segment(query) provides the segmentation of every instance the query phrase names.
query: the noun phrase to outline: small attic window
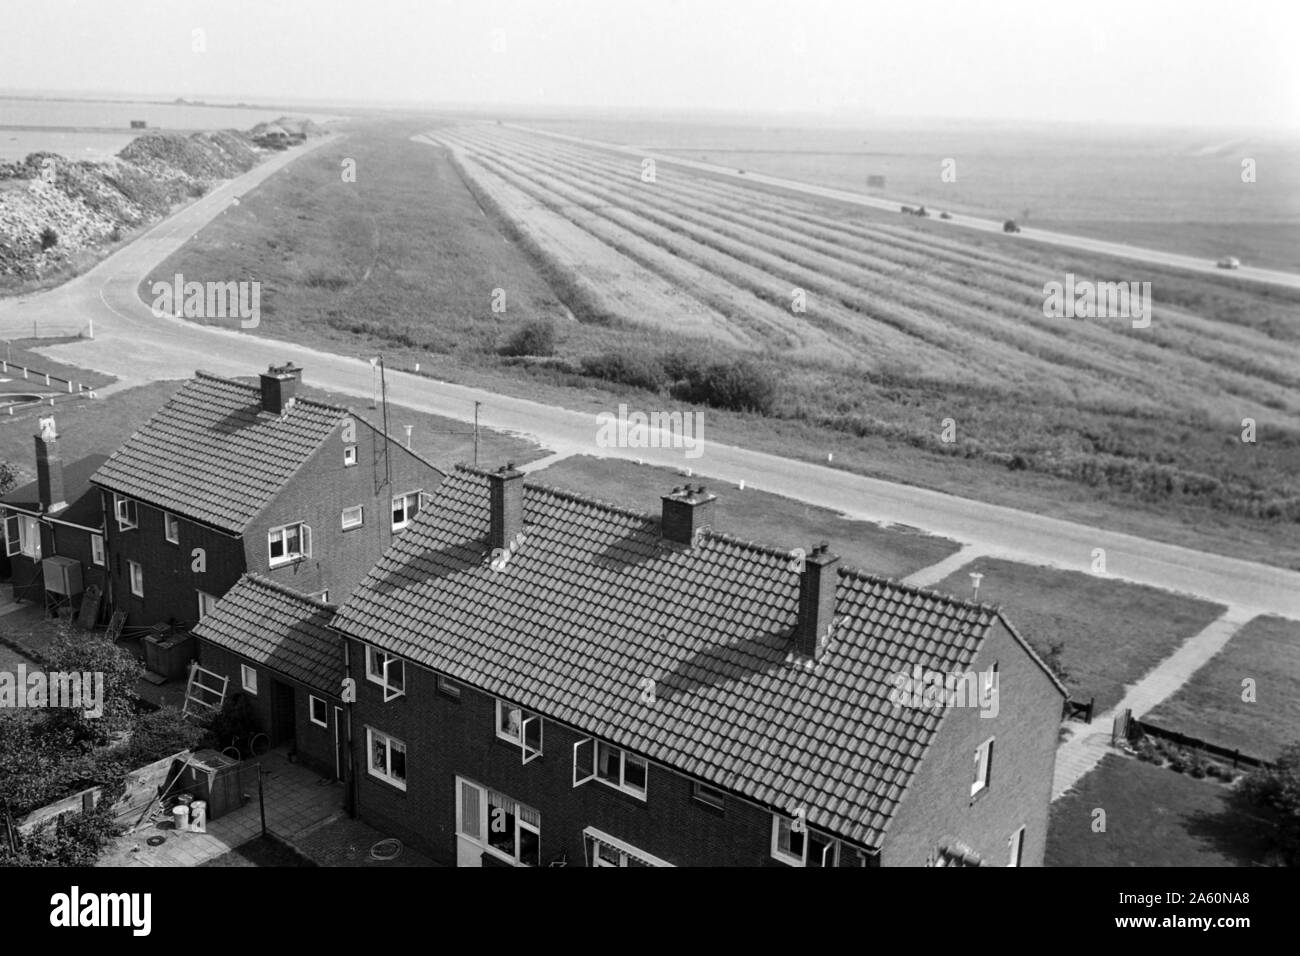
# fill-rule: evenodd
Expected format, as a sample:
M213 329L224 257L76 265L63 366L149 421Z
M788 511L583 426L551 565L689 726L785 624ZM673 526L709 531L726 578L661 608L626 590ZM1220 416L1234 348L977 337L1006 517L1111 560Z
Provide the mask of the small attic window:
M345 467L355 465L357 460L357 451L355 445L347 445L344 449L344 463Z

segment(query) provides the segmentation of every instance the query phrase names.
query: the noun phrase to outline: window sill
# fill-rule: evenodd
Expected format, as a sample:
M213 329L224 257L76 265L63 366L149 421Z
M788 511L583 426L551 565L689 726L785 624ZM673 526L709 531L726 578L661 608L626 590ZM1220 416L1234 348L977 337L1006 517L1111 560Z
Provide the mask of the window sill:
M368 771L367 778L375 782L383 784L395 791L404 795L407 789L405 783L396 782L390 779Z
M988 785L986 785L970 796L969 805L973 806L974 804L983 799L990 789Z
M693 805L706 811L718 817L725 817L725 805L721 806L707 801L696 796L690 798Z
M592 781L598 783L610 790L632 800L635 800L638 805L645 805L647 802L647 794L634 791L609 782L598 776L595 776Z
M358 524L341 528L341 532L345 534L354 531L360 530L364 527L364 523L360 523L362 524Z
M285 567L304 562L308 559L304 556L300 556L291 558L275 560L270 560L268 563L269 568L274 569Z

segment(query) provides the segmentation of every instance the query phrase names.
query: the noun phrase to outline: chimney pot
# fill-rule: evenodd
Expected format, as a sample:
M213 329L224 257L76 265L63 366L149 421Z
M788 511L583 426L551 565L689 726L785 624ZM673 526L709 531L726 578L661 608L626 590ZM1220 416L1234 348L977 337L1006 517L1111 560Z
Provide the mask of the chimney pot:
M828 542L819 542L805 560L800 580L799 609L794 638L796 651L802 656L816 661L821 659L829 641L834 615L839 556L830 552Z

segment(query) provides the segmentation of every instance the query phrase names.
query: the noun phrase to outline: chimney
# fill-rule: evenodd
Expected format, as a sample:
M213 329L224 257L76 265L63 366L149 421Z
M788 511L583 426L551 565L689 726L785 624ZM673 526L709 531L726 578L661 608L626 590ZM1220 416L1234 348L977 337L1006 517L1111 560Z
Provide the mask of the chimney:
M267 373L260 374L261 394L261 407L263 411L282 416L295 402L296 390L301 378L302 369L289 363L283 366L270 366Z
M515 469L512 462L489 474L490 496L490 524L489 547L492 551L510 549L511 543L523 530L523 473Z
M814 661L820 660L829 640L834 613L839 556L829 552L827 542L820 542L805 559L800 581L799 610L795 633L795 649L799 655Z
M661 530L664 538L677 543L689 545L693 543L697 533L712 526L713 504L718 498L707 491L703 485L693 487L688 485L674 489L671 494L662 496L662 507Z
M50 416L40 418L38 424L41 431L34 437L39 499L44 511L49 512L59 511L67 506L65 498L63 466L57 442L55 419Z

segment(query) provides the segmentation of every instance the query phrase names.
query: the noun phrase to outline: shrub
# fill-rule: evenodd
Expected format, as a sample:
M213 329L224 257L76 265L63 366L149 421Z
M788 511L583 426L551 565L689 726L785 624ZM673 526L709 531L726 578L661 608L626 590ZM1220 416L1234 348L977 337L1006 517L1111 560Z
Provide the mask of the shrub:
M776 384L769 372L748 359L739 359L688 368L686 376L673 390L674 396L687 401L698 402L726 410L770 414L775 405Z
M261 727L250 705L247 697L242 693L235 693L225 701L223 708L210 719L207 729L216 740L217 747L229 746L231 741L236 738L242 739L246 745L254 734L261 731Z
M1247 803L1268 811L1273 819L1273 832L1269 835L1272 843L1289 867L1300 864L1300 741L1284 748L1273 769L1262 768L1247 775L1240 785L1241 798Z
M555 332L551 322L544 320L537 320L528 323L514 333L499 350L500 354L511 357L532 356L548 357L554 354L555 342Z
M1047 653L1043 654L1044 662L1063 684L1068 684L1071 676L1068 670L1063 663L1064 641L1049 642Z
M593 356L581 359L580 374L656 392L666 384L667 375L663 365L657 358L643 353L629 354L622 352L608 352Z
M42 231L40 235L40 242L42 251L48 250L58 244L59 237L56 231L51 227L47 226Z

